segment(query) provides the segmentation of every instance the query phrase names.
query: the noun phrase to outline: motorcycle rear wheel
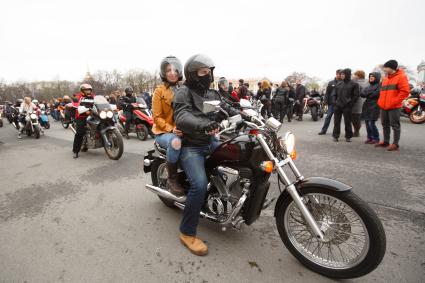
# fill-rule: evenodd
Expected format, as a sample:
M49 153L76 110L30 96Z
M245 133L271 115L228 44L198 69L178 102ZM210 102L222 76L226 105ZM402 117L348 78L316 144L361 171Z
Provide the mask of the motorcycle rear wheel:
M419 111L421 112L419 115L418 107L416 107L416 108L412 110L413 111L409 114L409 118L412 123L416 124L420 124L425 123L425 110Z
M313 235L292 198L288 196L277 208L276 223L281 238L287 248L303 265L312 270L327 277L343 279L360 277L373 271L381 262L384 256L386 248L386 236L381 222L370 206L351 191L338 192L320 188L305 188L302 192L303 200L325 236L325 241L321 241Z
M158 187L165 188L166 188L166 184L168 176L168 173L165 160L157 160L153 162L151 170L151 180L153 185ZM160 196L158 196L161 201L168 207L173 208L175 208L174 201L165 198Z
M50 127L50 123L48 122L47 121L44 127L45 129L49 129Z
M67 122L66 122L61 118L60 120L61 124L65 130L66 129L69 127L69 123Z

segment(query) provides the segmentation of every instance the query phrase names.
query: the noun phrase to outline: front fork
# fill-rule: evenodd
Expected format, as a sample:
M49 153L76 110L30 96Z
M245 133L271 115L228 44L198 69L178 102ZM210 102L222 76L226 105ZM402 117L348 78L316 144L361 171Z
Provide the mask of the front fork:
M273 154L264 138L262 134L258 134L256 137L270 159L274 162L277 172L283 181L286 186L285 188L296 204L307 223L315 235L322 240L324 239L324 235L322 232L298 193L294 183L290 181L290 180L282 168L285 164L289 164L290 167L298 181L304 180L304 178L299 171L290 157L283 162L279 162L279 161Z

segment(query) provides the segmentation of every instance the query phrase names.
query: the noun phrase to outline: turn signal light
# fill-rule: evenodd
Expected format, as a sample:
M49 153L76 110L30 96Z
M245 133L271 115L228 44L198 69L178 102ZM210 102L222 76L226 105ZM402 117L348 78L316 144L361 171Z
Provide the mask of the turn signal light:
M263 162L262 162L260 166L263 171L267 173L272 173L274 168L274 163L271 161L265 161Z
M295 147L292 152L289 154L292 160L296 160L297 156L297 153Z
M255 136L259 134L259 130L257 129L252 129L249 131L249 135L254 135Z

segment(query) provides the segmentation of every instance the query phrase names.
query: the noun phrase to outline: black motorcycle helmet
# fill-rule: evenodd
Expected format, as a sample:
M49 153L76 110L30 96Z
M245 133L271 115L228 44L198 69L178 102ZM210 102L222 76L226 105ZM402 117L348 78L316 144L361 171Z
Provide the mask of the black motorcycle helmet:
M166 72L168 65L171 65L178 74L179 76L178 81L181 81L183 78L182 66L181 62L177 57L173 56L168 56L161 60L160 67L160 76L163 82L167 81L166 76Z
M131 96L133 93L134 92L132 87L126 87L124 91L127 96Z
M17 99L15 105L17 106L15 107L19 107L23 102L23 99Z
M201 91L205 91L205 90L209 89L210 84L214 81L214 77L213 73L215 66L212 60L208 56L201 54L196 54L189 58L186 63L184 67L184 73L186 80L186 84L191 88L197 89ZM208 68L212 71L209 76L198 76L198 70L202 68Z

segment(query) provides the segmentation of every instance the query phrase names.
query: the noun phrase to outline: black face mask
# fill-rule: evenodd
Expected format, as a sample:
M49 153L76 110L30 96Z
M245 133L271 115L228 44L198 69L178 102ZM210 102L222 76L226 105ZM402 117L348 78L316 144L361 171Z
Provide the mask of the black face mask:
M199 88L206 90L208 90L209 89L212 82L212 80L211 75L204 75L206 76L202 76L198 77L198 82Z

